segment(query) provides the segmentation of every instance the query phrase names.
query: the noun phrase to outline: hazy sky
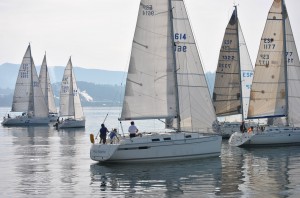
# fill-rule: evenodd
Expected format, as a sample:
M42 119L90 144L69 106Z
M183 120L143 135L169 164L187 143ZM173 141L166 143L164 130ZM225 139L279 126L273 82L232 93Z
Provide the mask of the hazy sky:
M40 65L46 50L48 66L65 66L71 54L73 65L81 67L120 71L127 71L131 47L140 0L0 0L0 65L6 62L20 64L29 42L31 43L33 57L36 65ZM233 9L234 3L238 4L238 14L253 64L255 62L259 43L269 9L274 0L185 0L187 9L201 56L205 71L215 71L220 47L225 29ZM286 0L287 7L297 47L300 49L300 0Z

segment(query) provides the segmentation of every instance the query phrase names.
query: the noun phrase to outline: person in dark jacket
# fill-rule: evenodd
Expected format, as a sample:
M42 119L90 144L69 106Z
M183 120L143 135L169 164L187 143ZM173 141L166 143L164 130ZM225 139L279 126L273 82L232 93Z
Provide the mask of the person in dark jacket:
M102 141L104 145L106 142L106 137L108 132L109 132L107 128L106 128L104 124L101 124L100 133L100 144Z
M245 133L243 132L247 131L244 121L242 121L242 123L240 127L240 132Z

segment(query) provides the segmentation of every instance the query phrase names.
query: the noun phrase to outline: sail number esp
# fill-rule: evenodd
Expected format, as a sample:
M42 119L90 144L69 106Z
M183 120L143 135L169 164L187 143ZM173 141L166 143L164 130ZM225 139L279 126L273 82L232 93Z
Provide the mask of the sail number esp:
M229 50L230 48L231 43L232 45L232 40L225 40L223 41L222 50Z
M28 66L30 65L26 64L22 64L22 70L20 70L20 78L29 78Z
M277 44L271 43L275 40L272 38L264 38L263 41L263 45L264 49L275 49L276 45Z

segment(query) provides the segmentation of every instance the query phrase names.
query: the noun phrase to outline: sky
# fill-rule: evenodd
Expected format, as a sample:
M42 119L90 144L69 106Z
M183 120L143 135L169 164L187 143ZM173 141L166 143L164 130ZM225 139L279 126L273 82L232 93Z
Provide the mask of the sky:
M140 0L0 0L0 64L7 63L20 64L28 44L30 41L35 65L40 65L46 50L48 66L65 66L71 55L74 66L115 71L127 71L139 5ZM268 12L273 0L185 0L186 6L205 72L216 70L219 52L225 29L233 9L233 5L238 5L238 15L252 62L255 63L259 44ZM296 46L300 49L300 0L286 0L287 8L296 42Z

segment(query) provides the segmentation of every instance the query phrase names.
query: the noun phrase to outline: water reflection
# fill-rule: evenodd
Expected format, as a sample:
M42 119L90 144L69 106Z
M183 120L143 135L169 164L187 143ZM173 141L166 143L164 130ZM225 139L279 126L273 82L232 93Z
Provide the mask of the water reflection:
M11 132L14 137L12 141L15 149L14 152L15 159L14 160L17 185L15 185L15 194L27 195L29 197L38 195L39 196L43 195L48 196L52 194L54 196L59 195L63 192L67 191L69 196L75 193L77 189L75 187L80 179L78 177L78 172L76 169L78 166L78 152L81 148L77 140L81 140L84 135L84 129L79 130L77 129L63 130L58 132L51 127L38 126L34 127L12 128ZM57 189L57 193L54 189Z
M300 185L299 179L300 153L300 146L289 146L287 147L280 147L254 148L244 149L245 154L243 162L244 162L243 172L244 182L240 185L240 189L242 190L244 194L248 194L251 192L252 194L280 196L287 196L292 195L295 190L300 191L299 187Z
M242 149L228 145L228 140L223 140L222 145L222 153L221 157L222 161L222 171L221 186L220 191L216 194L219 195L230 195L234 197L242 195L241 194L239 187L239 186L243 181L243 157L244 153Z
M78 153L79 146L81 142L77 142L78 140L80 141L80 137L84 135L85 129L83 128L74 129L70 128L71 129L65 129L57 131L60 138L60 145L59 150L60 166L59 171L60 169L60 174L61 188L71 193L75 193L76 191L76 186L78 183L78 174L76 170L76 166L78 165L78 160L76 157Z
M267 148L238 148L229 146L227 141L222 142L222 153L221 158L214 158L174 162L143 164L95 164L89 157L89 151L90 147L89 134L93 130L97 131L107 110L87 108L84 112L89 120L86 129L77 129L55 130L52 126L46 127L0 127L0 168L1 172L0 189L0 197L223 197L299 197L300 191L300 146L277 147ZM109 126L113 126L114 119L108 118L106 122ZM142 122L138 125L142 128L148 126ZM0 109L0 114L5 111Z
M30 196L35 195L45 195L49 194L49 189L48 187L51 181L51 172L49 169L49 132L48 127L39 126L40 127L14 128L13 133L14 138L12 143L14 144L16 149L14 154L16 162L15 171L17 176L18 176L16 188L17 192L21 193L21 194Z
M90 166L91 176L91 186L93 187L94 193L103 194L108 194L115 193L115 195L122 192L126 195L153 194L159 194L164 195L167 197L174 197L183 195L185 196L214 195L218 190L220 186L221 170L222 172L221 163L221 159L217 157L218 158L213 158L175 162L156 163L144 164L93 164Z
M230 147L228 144L223 143L222 162L222 187L219 195L229 195L233 197L238 197L243 196L248 197L249 195L256 196L276 197L281 196L288 197L295 194L295 189L299 192L300 181L295 178L299 178L300 172L299 168L300 164L300 146L276 147L243 148Z
M287 147L257 148L250 148L246 149L229 146L227 142L223 142L222 147L222 158L215 158L172 163L144 164L93 164L90 166L91 176L91 185L93 193L103 195L108 194L132 196L135 195L164 195L164 197L174 197L178 196L183 197L215 196L226 197L270 197L294 197L300 190L299 188L300 184L299 178L300 174L300 146Z

